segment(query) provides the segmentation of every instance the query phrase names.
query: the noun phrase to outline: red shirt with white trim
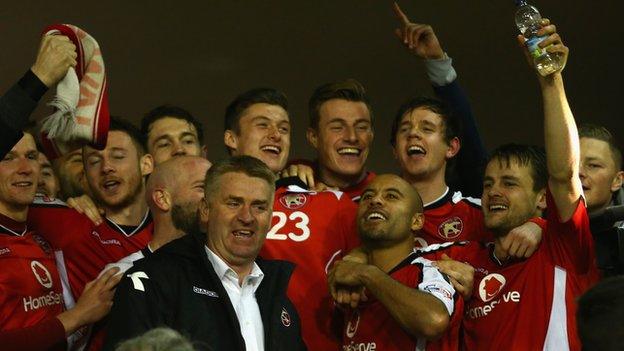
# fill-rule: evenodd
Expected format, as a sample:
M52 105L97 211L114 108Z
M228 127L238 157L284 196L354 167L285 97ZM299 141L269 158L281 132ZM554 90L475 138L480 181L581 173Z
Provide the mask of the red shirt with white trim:
M65 269L68 276L72 294L76 298L82 294L85 284L97 277L106 264L116 262L122 258L145 247L151 238L153 227L152 219L147 212L140 226L128 231L106 218L101 225L97 226L86 216L66 206L62 201L45 199L37 197L29 210L28 221L29 226L46 238L51 244L54 249L62 251L62 260L59 264L61 272Z
M342 351L378 350L401 351L405 350L450 351L458 351L459 343L459 324L461 320L463 302L458 296L446 277L433 266L430 261L422 257L417 253L413 253L388 273L393 279L407 286L433 295L443 303L451 318L454 324L440 340L430 342L410 335L403 330L390 314L382 303L369 294L367 302L360 303L357 309L347 312L345 318Z
M259 255L266 259L278 259L293 262L296 266L291 278L288 289L288 296L297 309L300 318L303 338L309 350L337 350L340 344L339 329L332 329L331 322L332 307L333 303L328 289L327 272L334 261L341 258L360 244L356 232L356 219L357 205L344 193L336 191L313 192L293 185L276 189L273 211L272 227L268 234Z
M461 192L452 192L449 188L439 199L424 205L424 210L425 220L424 225L420 232L415 236L415 247L422 248L432 244L436 244L453 241L492 241L492 235L483 229L484 225L480 199L471 198L462 196Z
M581 346L577 337L575 320L576 298L589 288L596 281L587 277L597 277L593 243L584 201L580 199L572 218L564 223L560 222L552 195L547 192L547 220L541 223L544 234L538 250L529 259L501 262L494 256L494 244L471 243L466 249L451 251L449 256L454 259L467 262L475 268L474 287L472 299L466 303L464 326L465 350L580 350Z
M18 333L21 329L49 325L43 329L36 329L41 333L31 336L38 342L21 343L41 348L54 346L55 349L63 349L65 344L64 329L55 317L64 311L63 291L53 252L50 246L44 239L33 232L27 230L25 224L14 221L6 216L0 215L0 280L0 339L4 348L13 348L12 342L20 345L20 341L10 337L10 332ZM47 336L40 335L44 329Z

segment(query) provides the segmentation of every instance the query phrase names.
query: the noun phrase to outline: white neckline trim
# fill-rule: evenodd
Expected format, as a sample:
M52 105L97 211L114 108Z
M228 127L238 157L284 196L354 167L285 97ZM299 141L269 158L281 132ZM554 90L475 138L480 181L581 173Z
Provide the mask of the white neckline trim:
M447 185L446 188L443 194L436 199L429 202L423 205L423 207L426 207L430 205L439 201L447 195L450 190L450 189Z
M7 231L8 232L16 236L18 236L22 237L26 234L28 230L27 226L25 226L24 230L21 234L12 230L9 228L1 224L0 223L0 227Z

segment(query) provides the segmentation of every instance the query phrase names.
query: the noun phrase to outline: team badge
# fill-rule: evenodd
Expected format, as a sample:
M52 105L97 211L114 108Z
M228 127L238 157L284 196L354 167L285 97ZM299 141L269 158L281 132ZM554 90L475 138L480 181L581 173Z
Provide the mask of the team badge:
M462 220L458 217L452 217L441 223L438 228L438 233L442 238L447 239L453 239L458 237L462 232L463 228L463 224Z
M483 302L487 302L491 300L497 296L506 284L506 280L504 276L496 273L492 273L484 277L481 281L479 285L479 295Z
M282 308L281 316L280 316L282 324L286 327L289 327L291 324L291 318L289 314L286 310L285 308Z
M305 194L299 193L290 193L282 196L279 200L281 204L287 208L292 210L301 208L302 207L306 204L307 200L307 198Z
M360 319L360 315L358 310L354 310L351 317L347 325L346 334L348 338L353 338L355 335L357 331L359 325Z
M44 265L34 259L31 263L31 268L37 280L40 284L46 288L51 288L53 283L51 275Z

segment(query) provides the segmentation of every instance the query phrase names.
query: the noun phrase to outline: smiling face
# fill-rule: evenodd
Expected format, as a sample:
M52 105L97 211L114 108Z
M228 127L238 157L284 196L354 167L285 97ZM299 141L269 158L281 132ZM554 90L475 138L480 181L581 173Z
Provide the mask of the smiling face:
M171 117L163 117L153 122L150 127L147 137L148 152L153 155L155 166L173 157L182 155L201 156L202 150L198 137L198 133L193 124L183 119Z
M312 128L308 129L308 140L317 151L319 166L326 177L339 179L345 182L351 182L358 179L362 176L369 151L370 145L373 139L373 133L370 112L365 102L357 102L340 99L332 99L323 103L319 109L319 119L317 129ZM330 183L337 183L331 179Z
M224 136L224 141L233 156L245 155L252 156L261 160L275 173L279 172L285 167L288 157L290 145L290 121L287 113L281 106L264 103L257 103L250 106L244 110L238 122L238 132L231 130L226 130Z
M138 200L142 200L141 194L143 189L143 177L152 171L151 155L140 156L136 146L128 134L121 131L110 131L108 137L107 144L105 150L97 150L90 147L84 147L85 171L88 183L96 200L105 207L118 209L129 205Z
M426 108L421 107L407 112L403 117L398 127L394 150L394 154L398 161L405 179L430 179L436 177L444 178L447 161L456 155L459 150L459 140L453 137L448 143L445 139L445 129L443 117Z
M212 193L201 203L200 210L202 223L207 223L207 246L217 255L231 266L244 267L252 264L256 257L264 241L271 222L274 190L264 179L249 176L239 172L229 172L220 176L216 187L217 191Z
M587 203L588 211L591 212L605 208L611 203L613 193L621 188L624 176L624 172L618 170L611 150L608 143L604 141L592 138L585 137L580 139L581 160L580 169L580 177Z
M33 136L27 133L25 133L18 143L7 153L0 163L0 211L7 216L17 211L24 211L33 200L36 191L40 169L38 161L38 153Z
M403 179L394 175L379 175L367 187L362 194L358 209L357 217L358 231L361 238L367 247L374 246L389 246L406 240L413 243L413 233L423 227L424 220L422 209L422 203L415 189Z
M504 236L512 229L524 223L529 219L539 215L545 207L545 189L535 192L530 166L520 165L515 159L511 159L509 163L498 159L493 159L488 164L485 172L482 199L482 209L484 216L485 226L497 236Z

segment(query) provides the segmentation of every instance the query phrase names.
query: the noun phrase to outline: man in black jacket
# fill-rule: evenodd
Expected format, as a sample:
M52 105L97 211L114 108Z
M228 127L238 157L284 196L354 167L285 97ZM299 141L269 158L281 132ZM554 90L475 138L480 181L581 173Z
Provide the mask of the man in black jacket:
M121 341L160 326L168 326L187 336L201 348L216 350L306 350L301 338L298 315L285 293L293 267L287 262L256 259L270 225L274 192L275 174L261 161L249 156L238 156L215 164L207 173L205 185L205 197L199 209L207 234L195 233L169 243L148 258L135 263L118 288L110 320L105 350L111 350Z

